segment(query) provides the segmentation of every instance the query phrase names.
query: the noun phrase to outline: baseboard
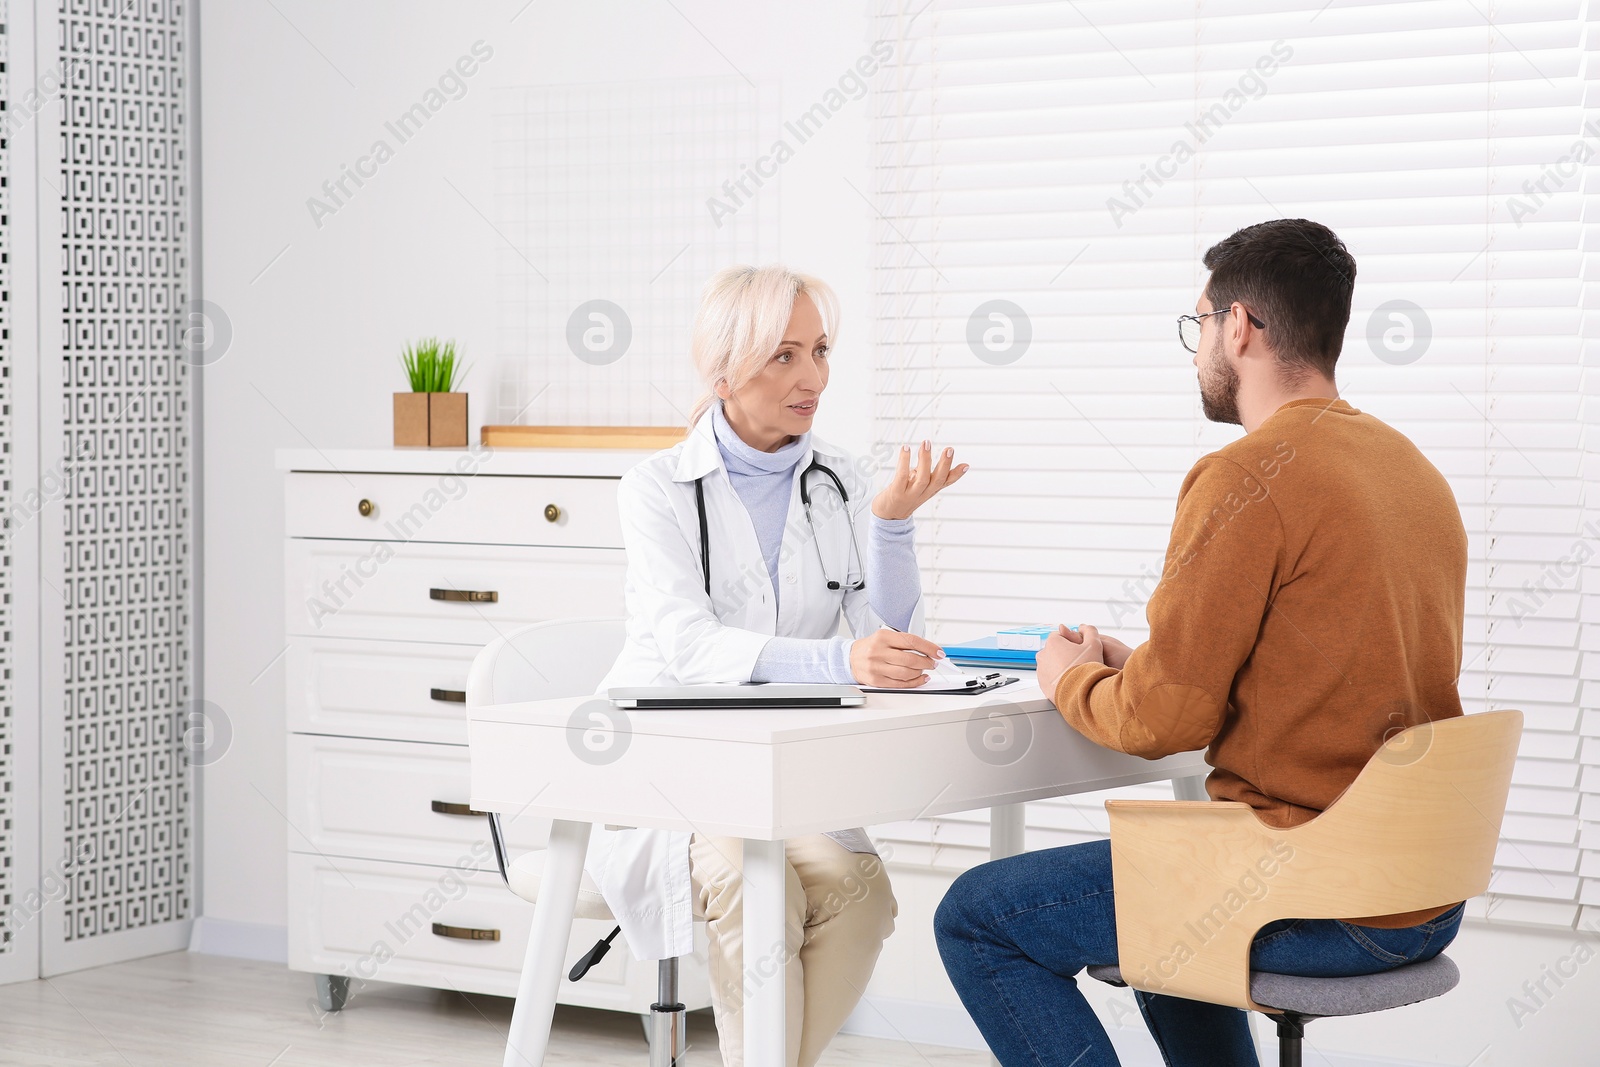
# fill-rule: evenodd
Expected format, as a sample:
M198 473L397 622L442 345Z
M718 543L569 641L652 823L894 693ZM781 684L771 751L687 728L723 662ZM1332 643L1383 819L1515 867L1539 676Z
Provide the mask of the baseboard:
M842 1027L842 1033L922 1045L981 1050L988 1048L965 1010L942 1004L869 996L864 998ZM1125 1067L1162 1067L1161 1057L1148 1033L1131 1027L1107 1029L1118 1058ZM1404 1061L1318 1049L1312 1054L1312 1045L1308 1043L1306 1051L1314 1056L1318 1067L1427 1067L1415 1061ZM1256 1026L1265 1039L1263 1063L1276 1062L1275 1043L1271 1025L1258 1020Z
M202 917L194 921L188 948L190 952L203 954L287 964L287 930L285 926L242 922Z

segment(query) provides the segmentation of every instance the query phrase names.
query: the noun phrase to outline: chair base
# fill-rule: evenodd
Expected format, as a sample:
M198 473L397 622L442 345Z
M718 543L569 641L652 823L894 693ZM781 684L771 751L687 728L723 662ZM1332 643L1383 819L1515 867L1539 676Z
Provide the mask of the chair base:
M1279 1053L1279 1067L1302 1067L1302 1047L1305 1025L1312 1017L1292 1012L1284 1012L1280 1014L1268 1016L1276 1022Z
M687 1009L678 999L679 959L667 958L658 962L658 1000L652 1004L648 1039L650 1067L677 1067L686 1049Z

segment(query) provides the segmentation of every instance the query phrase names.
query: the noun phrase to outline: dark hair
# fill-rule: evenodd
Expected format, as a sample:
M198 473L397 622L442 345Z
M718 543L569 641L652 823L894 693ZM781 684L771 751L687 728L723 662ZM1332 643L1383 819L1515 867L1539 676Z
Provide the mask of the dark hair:
M1333 379L1350 313L1357 264L1340 238L1326 226L1304 219L1279 219L1244 227L1207 250L1202 260L1212 273L1205 289L1214 309L1220 310L1237 301L1267 324L1263 336L1290 378L1297 378L1312 370Z

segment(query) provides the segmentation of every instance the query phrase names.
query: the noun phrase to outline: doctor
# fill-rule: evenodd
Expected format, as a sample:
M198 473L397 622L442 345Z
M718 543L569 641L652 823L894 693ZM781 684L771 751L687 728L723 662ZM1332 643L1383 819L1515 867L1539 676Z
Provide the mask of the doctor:
M838 324L837 298L823 282L778 266L728 268L707 283L694 325L692 347L696 368L709 390L695 410L687 440L642 462L623 477L618 493L627 559L628 638L617 662L599 687L734 682L826 682L912 688L943 651L916 633L924 622L911 519L917 508L967 471L946 448L937 460L924 440L913 467L911 448L901 447L889 485L870 497L866 466L812 434ZM666 830L595 831L587 865L639 960L690 954L694 918L707 920L712 1000L725 1067L743 1065L742 841ZM812 1066L860 999L898 910L886 874L863 829L788 840L787 925L788 1064ZM839 636L841 614L854 637Z

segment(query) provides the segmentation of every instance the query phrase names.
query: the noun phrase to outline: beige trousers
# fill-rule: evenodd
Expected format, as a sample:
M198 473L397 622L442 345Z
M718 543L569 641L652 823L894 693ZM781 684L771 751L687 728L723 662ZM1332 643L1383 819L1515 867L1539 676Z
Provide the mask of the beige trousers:
M898 911L881 859L869 853L852 853L826 835L816 834L786 841L786 945L761 947L769 975L782 961L787 983L787 1064L791 1067L813 1067L861 997ZM712 1002L724 1067L744 1067L743 1001L742 842L741 838L691 836L690 867L696 918L707 921Z

